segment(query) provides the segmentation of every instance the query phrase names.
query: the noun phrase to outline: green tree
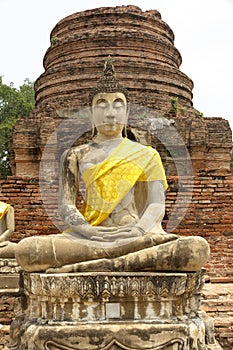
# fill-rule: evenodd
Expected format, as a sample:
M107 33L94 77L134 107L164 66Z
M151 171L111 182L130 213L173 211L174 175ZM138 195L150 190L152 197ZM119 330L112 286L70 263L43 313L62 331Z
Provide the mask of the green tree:
M25 79L23 84L18 89L14 87L13 82L8 85L4 84L0 75L0 176L5 178L12 173L11 172L9 154L11 131L17 120L19 118L23 116L28 116L34 107L35 103L34 96L34 83L29 80L30 79Z

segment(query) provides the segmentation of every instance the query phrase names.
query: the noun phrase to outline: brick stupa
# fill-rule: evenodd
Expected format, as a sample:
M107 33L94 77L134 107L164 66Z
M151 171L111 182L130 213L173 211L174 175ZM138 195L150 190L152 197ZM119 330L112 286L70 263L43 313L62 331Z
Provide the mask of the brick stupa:
M48 138L58 121L57 111L66 109L79 108L89 105L88 93L95 84L102 71L104 62L108 54L112 55L114 65L119 79L128 90L131 103L151 108L156 113L163 116L169 114L174 118L178 129L189 149L193 162L193 168L195 172L222 169L229 170L229 152L231 148L231 132L227 121L221 118L204 118L192 107L192 80L179 70L182 59L180 54L174 45L174 34L168 25L162 21L160 13L154 10L144 12L134 6L101 8L76 13L61 20L54 28L51 33L51 45L44 56L44 65L45 71L37 80L35 85L36 107L30 118L21 119L16 126L13 136L13 151L12 164L15 169L15 175L37 177L41 155ZM178 102L178 108L172 110L172 102L176 98Z

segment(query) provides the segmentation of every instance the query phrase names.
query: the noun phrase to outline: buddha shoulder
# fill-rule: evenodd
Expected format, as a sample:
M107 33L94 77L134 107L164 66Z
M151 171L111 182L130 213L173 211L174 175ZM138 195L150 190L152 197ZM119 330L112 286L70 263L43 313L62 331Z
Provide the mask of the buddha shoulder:
M63 159L69 161L78 161L82 160L89 151L90 149L90 145L88 144L85 144L77 146L71 148L63 153Z

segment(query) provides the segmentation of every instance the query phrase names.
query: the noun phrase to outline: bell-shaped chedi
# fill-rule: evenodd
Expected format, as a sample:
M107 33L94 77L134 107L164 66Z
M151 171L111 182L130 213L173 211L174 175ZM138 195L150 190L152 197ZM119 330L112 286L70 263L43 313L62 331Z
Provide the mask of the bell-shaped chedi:
M180 71L181 55L174 45L174 34L168 25L162 21L160 13L155 10L143 12L140 8L133 6L120 6L95 9L76 13L61 20L54 28L51 33L51 45L44 56L44 65L45 71L37 80L35 84L36 107L31 116L18 121L14 130L12 160L16 176L38 177L40 159L48 139L52 132L64 117L70 116L78 109L83 108L89 105L89 92L95 85L103 69L103 65L108 55L111 54L117 77L128 91L131 103L148 108L158 116L164 116L173 120L191 155L194 172L220 169L229 169L229 153L231 146L231 133L228 122L221 118L204 118L192 105L192 92L193 84L190 78ZM145 129L151 128L147 121L152 119L139 112L136 116L132 111L129 122L135 135L138 128ZM144 141L150 143L150 137L142 135L138 132L139 141ZM162 155L165 163L170 156L165 151ZM52 154L50 161L54 161Z
M45 54L44 61L45 73L41 75L36 84L36 99L38 104L49 101L57 104L58 100L66 104L82 106L88 103L87 92L96 84L96 79L102 70L104 62L108 54L112 55L115 68L118 78L129 91L130 98L132 102L155 108L160 112L166 112L170 105L170 97L177 96L186 107L191 105L193 83L186 75L179 71L181 60L180 54L174 46L174 34L167 24L162 21L160 14L156 11L142 12L139 8L132 6L112 8L102 8L73 14L60 21L51 32L51 46Z

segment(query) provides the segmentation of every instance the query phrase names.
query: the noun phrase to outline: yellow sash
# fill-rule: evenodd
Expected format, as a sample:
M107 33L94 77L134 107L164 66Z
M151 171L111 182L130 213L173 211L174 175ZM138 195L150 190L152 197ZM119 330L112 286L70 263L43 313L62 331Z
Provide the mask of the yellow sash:
M0 202L0 220L3 218L8 211L10 207L10 204L5 203L1 201Z
M118 147L102 162L92 166L86 169L83 174L83 179L86 185L87 191L87 195L86 200L81 211L88 222L93 226L98 225L108 217L109 215L133 187L137 181L153 181L158 180L163 181L164 189L168 187L164 170L159 153L150 146L145 146L127 139L125 137Z

